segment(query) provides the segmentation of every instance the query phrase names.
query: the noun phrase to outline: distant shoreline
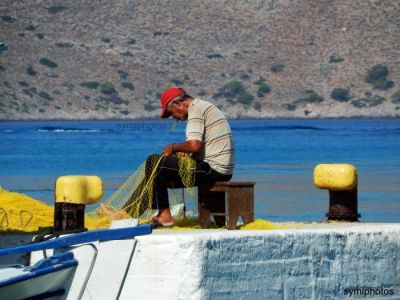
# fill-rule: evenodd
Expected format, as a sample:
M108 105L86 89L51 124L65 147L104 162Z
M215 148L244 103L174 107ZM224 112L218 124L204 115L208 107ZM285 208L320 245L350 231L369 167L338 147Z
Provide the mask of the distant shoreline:
M383 119L381 120L390 119L400 119L400 117L388 116L380 116L376 117L372 116L367 117L363 116L356 116L352 117L322 117L310 118L290 117L262 118L252 117L232 118L228 118L228 120L358 120L356 119L365 120L376 120ZM0 119L0 122L70 122L68 121L75 122L84 121L93 122L102 121L106 122L121 121L166 121L165 119L155 118L124 118L116 119L112 118L108 119L76 119L70 118L72 119ZM166 120L172 120L171 118Z

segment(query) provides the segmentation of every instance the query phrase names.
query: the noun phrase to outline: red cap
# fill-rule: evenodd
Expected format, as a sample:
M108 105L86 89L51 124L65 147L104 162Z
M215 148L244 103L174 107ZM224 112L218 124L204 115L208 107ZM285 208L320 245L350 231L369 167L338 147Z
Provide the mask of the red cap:
M160 102L162 107L161 114L160 113L161 118L167 118L170 116L166 109L168 104L177 97L182 95L186 94L186 91L184 89L177 87L172 87L167 89L163 92L163 93L160 99Z

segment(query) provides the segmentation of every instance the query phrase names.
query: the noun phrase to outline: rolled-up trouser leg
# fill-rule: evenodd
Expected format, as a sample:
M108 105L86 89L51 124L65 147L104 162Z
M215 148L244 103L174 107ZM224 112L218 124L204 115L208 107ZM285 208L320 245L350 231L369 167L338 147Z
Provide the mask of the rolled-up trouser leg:
M145 178L138 187L129 200L126 205L127 206L140 196L144 200L152 195L152 209L169 208L168 193L168 188L181 188L185 187L179 172L179 159L175 156L167 156L162 158L155 172L155 176L152 190L153 194L149 196L150 188L147 184L152 184L152 182L148 182L161 155L157 154L151 154L146 160ZM196 186L202 183L211 183L217 181L229 181L232 176L230 175L224 175L212 170L208 163L201 161L196 163L195 170L193 170L195 179L194 186ZM139 216L147 209L148 202L139 200L140 203Z
M172 156L167 156L161 163L154 182L153 203L153 208L169 208L168 193L168 188L179 188L188 187L183 184L182 179L179 173L179 158ZM194 182L193 186L197 186L200 183L211 183L217 181L229 181L233 175L223 175L211 169L208 163L199 160L195 165L194 176Z

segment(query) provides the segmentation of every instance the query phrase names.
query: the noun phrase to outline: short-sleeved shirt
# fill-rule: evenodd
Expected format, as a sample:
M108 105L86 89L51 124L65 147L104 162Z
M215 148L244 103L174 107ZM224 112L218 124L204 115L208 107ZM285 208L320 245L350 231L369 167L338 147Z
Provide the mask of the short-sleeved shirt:
M229 175L233 173L234 165L234 147L231 129L227 120L221 111L212 103L198 99L193 99L188 109L188 117L186 131L186 140L197 140L202 142L202 147L200 151L192 155L193 158L197 160L202 160L206 162L216 171L222 174Z

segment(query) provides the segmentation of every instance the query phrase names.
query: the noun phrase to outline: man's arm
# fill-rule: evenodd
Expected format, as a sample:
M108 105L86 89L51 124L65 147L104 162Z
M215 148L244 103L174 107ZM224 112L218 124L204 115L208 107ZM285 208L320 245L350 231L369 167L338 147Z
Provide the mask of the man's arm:
M178 152L189 153L195 153L199 152L202 146L202 142L197 140L190 140L180 143L176 143L167 145L163 150L163 154L171 155Z

